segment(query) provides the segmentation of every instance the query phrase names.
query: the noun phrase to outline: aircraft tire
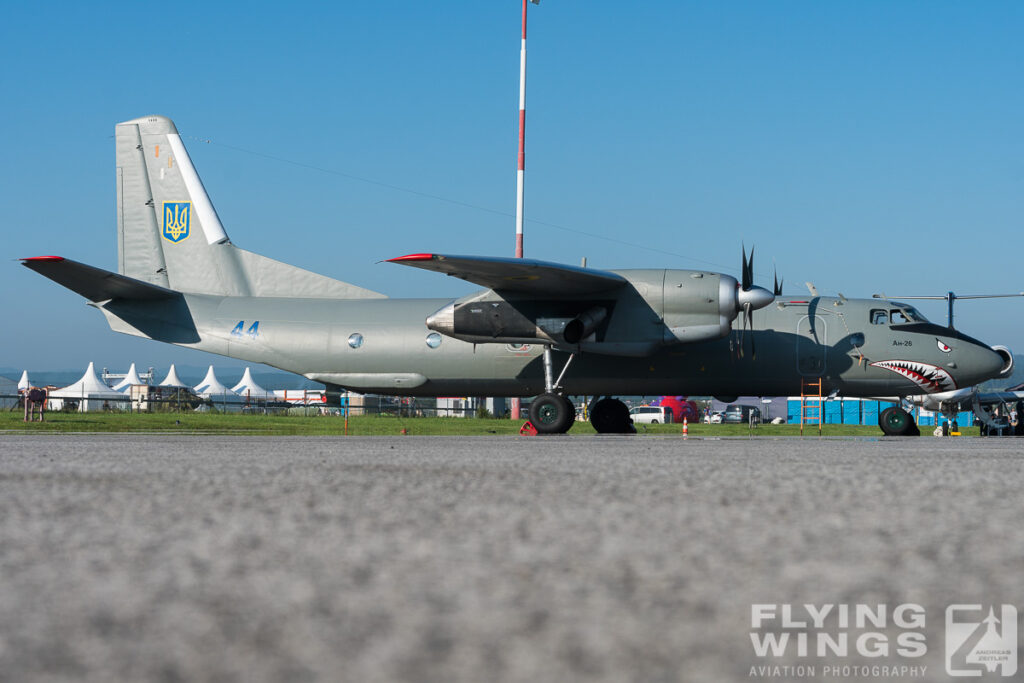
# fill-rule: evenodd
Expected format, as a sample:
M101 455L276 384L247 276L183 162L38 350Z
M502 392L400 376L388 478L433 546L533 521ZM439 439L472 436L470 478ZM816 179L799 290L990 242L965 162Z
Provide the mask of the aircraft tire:
M529 410L530 421L540 434L559 434L567 432L571 428L575 415L575 408L568 399L553 393L545 393L536 397L530 405Z
M598 433L635 433L636 431L629 416L629 411L625 404L617 399L605 398L594 403L590 410L591 422Z
M885 435L890 436L909 436L920 435L920 432L911 415L901 408L895 407L888 407L879 416L879 425Z
M566 396L560 396L567 408L568 421L565 428L562 433L567 433L572 427L576 420L577 413L575 404Z

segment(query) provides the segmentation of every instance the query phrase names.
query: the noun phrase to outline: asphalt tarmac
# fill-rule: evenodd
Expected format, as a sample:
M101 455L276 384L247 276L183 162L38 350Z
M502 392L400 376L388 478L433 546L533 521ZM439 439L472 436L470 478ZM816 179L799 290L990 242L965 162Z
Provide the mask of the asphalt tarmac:
M1024 531L1022 442L1011 439L689 439L657 437L463 437L281 438L102 435L0 436L0 676L2 681L572 681L708 681L775 680L945 680L945 608L952 603L1024 603ZM807 604L921 605L927 620L912 627L926 643L926 653L908 658L892 653L902 627L891 619L877 630L890 642L890 656L874 657L853 651L844 656L757 656L751 641L752 604ZM822 669L832 666L915 666L918 670L847 669L848 678Z

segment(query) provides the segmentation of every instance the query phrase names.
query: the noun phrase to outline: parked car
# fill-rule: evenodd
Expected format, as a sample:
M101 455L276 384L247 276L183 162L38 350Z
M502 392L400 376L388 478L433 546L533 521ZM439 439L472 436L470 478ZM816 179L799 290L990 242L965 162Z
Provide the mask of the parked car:
M738 404L727 406L722 421L724 423L733 423L746 424L750 422L758 425L761 421L761 412L759 407L754 406Z
M654 424L663 423L667 424L673 422L673 412L670 407L662 406L639 406L630 410L630 416L635 424Z
M723 411L715 411L704 416L703 422L706 424L718 424L722 422L724 414Z

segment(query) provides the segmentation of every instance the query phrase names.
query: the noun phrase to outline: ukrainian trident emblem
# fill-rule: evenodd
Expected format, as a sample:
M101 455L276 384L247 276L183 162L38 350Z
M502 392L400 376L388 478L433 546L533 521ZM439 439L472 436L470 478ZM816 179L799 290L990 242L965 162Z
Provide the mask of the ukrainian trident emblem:
M176 243L186 239L189 235L190 217L190 202L164 202L164 224L162 233L164 238L172 242Z

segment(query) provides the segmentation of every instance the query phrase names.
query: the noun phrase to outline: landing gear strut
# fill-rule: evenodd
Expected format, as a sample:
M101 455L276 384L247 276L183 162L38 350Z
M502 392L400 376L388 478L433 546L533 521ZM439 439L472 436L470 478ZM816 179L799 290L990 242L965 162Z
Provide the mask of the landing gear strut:
M552 355L551 346L545 346L543 354L543 358L545 382L545 392L534 399L529 408L530 421L539 434L558 434L565 433L572 427L576 413L574 404L566 397L556 392L566 371L574 358L575 354L569 356L556 382L553 378Z
M909 413L901 408L897 407L889 407L882 411L879 417L879 425L885 435L890 436L919 436L920 432L918 427Z

